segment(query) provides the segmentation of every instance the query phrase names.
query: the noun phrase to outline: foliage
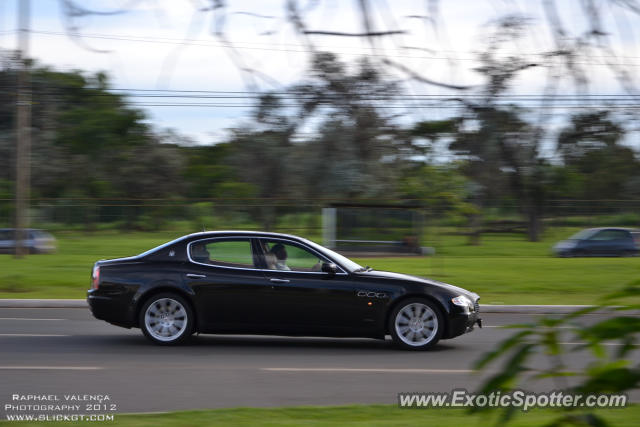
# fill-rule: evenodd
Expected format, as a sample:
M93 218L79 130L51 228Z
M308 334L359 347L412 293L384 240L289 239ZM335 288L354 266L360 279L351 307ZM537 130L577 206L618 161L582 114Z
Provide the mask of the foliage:
M497 359L501 360L502 368L488 378L479 391L486 394L496 391L514 390L532 381L551 378L565 391L579 394L618 393L638 388L640 384L640 364L629 357L635 349L640 330L640 319L624 312L640 308L639 304L620 306L620 300L640 297L640 281L635 281L620 291L605 295L598 304L565 315L553 317L543 317L533 323L510 326L518 331L476 362L475 367L481 370ZM573 424L580 420L583 424L598 426L607 424L603 419L585 407L569 408L566 414L559 415L549 425ZM572 353L589 350L593 358L586 368L580 369L570 363ZM548 367L534 370L528 365L537 352L544 354L548 359ZM589 323L585 317L597 310L607 310L614 312L603 320ZM513 414L513 408L506 408L499 422L507 423ZM605 345L612 342L617 345L616 351L607 351ZM568 348L562 341L581 343ZM565 380L570 377L575 380L571 385Z

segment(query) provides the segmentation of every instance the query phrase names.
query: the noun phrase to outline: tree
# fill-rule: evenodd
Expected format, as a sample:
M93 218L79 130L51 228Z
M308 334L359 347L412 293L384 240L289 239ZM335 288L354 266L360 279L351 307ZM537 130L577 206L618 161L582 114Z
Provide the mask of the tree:
M516 17L509 17L496 23L495 34L485 53L481 55L482 66L477 69L485 80L480 101L463 101L463 115L458 121L458 131L449 147L452 151L468 159L466 173L481 186L481 192L476 197L476 204L481 207L490 196L495 196L496 189L508 188L517 201L527 223L528 236L531 241L538 241L541 230L541 218L545 195L544 180L544 171L547 163L539 154L543 130L525 120L525 110L515 105L499 105L498 102L518 73L535 65L515 56L500 58L496 56L496 52L503 43L516 41L525 26L525 22Z
M318 54L307 81L289 88L284 95L272 93L262 96L250 124L234 130L230 144L232 161L238 172L238 177L255 186L260 197L331 197L335 198L370 197L383 194L394 186L393 168L380 166L385 163L390 165L398 159L394 136L397 130L380 106L379 97L393 90L393 86L382 79L367 61L362 61L355 72L351 73L331 54Z
M585 199L602 199L617 200L627 198L629 194L629 189L627 184L632 178L640 176L640 164L637 160L632 149L620 144L625 135L625 130L623 126L612 118L608 111L597 111L581 113L572 116L568 125L559 133L557 141L557 149L561 156L565 166L582 177L583 186L575 196Z
M142 112L129 106L125 98L109 91L108 80L104 74L86 76L79 72L58 72L39 65L31 68L32 95L34 100L32 127L32 197L104 198L115 197L137 198L168 197L182 193L184 181L180 177L183 165L182 151L173 145L163 144L161 138L150 129ZM0 146L2 173L1 179L12 180L15 168L13 152L14 140L14 110L0 102ZM15 71L10 66L0 70L0 83L5 84L7 94L15 93ZM91 223L95 206L77 207L73 220L82 219ZM129 208L129 225L139 213Z

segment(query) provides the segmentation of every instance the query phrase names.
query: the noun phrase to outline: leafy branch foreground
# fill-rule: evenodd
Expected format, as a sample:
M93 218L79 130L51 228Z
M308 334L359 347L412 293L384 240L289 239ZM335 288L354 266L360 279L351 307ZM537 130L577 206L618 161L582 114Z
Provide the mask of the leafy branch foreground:
M603 297L598 304L562 316L544 317L535 322L507 326L518 330L515 334L501 342L495 350L486 354L474 364L476 369L483 369L493 362L500 362L502 368L483 383L480 392L484 394L512 391L544 379L552 379L558 390L581 395L623 393L638 388L640 381L640 363L631 357L640 331L640 318L631 310L638 310L640 305L618 305L622 299L640 296L640 280L629 284L626 288ZM575 407L559 413L546 425L552 426L571 425L609 426L606 419L591 408ZM572 356L586 349L593 357L583 369L572 365ZM505 424L511 421L518 408L511 406L503 409L496 423ZM534 369L528 365L536 354L543 354L547 359L546 368ZM588 315L603 311L612 313L603 320L590 323ZM491 408L473 408L473 412L485 411ZM607 350L607 344L615 344L613 351ZM576 345L567 346L562 343L575 342Z

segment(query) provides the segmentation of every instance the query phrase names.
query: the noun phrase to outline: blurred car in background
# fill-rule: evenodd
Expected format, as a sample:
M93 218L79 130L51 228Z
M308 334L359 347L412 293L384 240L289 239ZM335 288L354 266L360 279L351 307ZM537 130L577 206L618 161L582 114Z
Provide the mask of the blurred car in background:
M624 228L593 228L580 231L566 240L561 241L554 245L553 250L556 256L565 257L594 256L638 256L640 249L640 230Z
M50 253L55 252L57 247L55 237L46 231L35 229L27 229L27 239L23 242L23 246L27 248L28 252L32 254ZM16 229L8 228L0 229L0 253L14 253L16 249Z

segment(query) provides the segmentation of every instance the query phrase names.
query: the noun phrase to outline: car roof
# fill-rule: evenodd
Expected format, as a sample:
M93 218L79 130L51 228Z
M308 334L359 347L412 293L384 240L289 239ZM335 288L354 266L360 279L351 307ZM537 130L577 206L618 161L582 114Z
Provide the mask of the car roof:
M311 242L308 240L301 237L288 234L247 230L218 230L214 231L206 231L193 233L182 236L158 246L150 249L134 257L145 257L151 255L171 246L179 244L189 244L200 239L233 236L260 237L287 238L301 242Z
M221 237L229 235L239 235L253 237L270 237L287 238L299 240L307 240L302 237L289 234L262 231L248 230L216 230L214 231L206 231L193 233L186 235L181 239L203 238L214 237Z
M597 227L593 228L584 229L587 230L597 231L608 230L616 230L634 232L639 232L640 230L631 228L619 227Z

